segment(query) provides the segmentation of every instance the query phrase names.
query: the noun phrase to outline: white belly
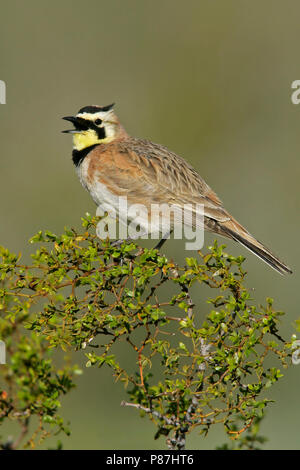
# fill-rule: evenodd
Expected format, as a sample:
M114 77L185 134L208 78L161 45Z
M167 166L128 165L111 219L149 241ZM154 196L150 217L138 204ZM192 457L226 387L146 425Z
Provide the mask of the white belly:
M133 221L140 226L142 231L157 233L161 232L165 233L169 231L170 225L169 220L165 227L163 219L156 220L155 218L150 223L150 215L145 206L137 204L132 204L123 196L121 197L116 195L109 191L105 185L98 181L92 184L89 182L88 175L89 159L85 158L79 167L77 167L77 173L82 184L88 191L91 195L98 208L97 215L102 216L106 212L108 212L111 219L118 218L120 222L126 225L131 221Z
M103 203L107 203L113 207L117 207L119 197L114 194L108 190L106 186L100 182L97 181L96 184L90 184L88 178L88 170L89 162L88 158L85 158L82 163L78 168L77 166L77 171L81 184L88 190L97 206Z
M89 162L88 158L83 160L81 165L77 168L77 172L81 183L85 189L87 189L97 206L100 208L102 207L104 211L110 212L110 215L113 219L115 215L122 220L127 220L128 207L121 203L120 202L120 197L111 192L105 185L98 181L91 184L88 178L88 170Z

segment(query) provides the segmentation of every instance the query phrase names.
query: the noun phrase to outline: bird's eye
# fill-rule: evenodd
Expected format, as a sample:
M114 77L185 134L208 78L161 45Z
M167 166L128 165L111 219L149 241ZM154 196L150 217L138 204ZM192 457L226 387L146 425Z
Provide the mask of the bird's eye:
M100 125L102 122L102 120L98 118L98 119L95 120L95 124L98 125Z

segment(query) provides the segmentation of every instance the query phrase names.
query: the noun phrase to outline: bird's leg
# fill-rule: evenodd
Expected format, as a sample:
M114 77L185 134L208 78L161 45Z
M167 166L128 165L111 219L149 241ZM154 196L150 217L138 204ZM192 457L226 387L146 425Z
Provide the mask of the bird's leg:
M159 250L163 245L169 237L173 231L173 229L171 229L166 232L158 243L154 248L154 249L158 249Z

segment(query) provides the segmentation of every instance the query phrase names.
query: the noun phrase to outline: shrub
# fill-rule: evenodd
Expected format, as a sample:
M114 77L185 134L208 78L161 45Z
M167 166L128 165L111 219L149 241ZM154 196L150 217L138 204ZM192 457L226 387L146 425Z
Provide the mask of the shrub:
M281 368L287 366L293 344L284 340L279 334L279 321L283 313L272 308L272 300L268 298L264 307L256 306L244 285L245 273L242 266L244 258L230 256L216 242L207 254L199 251L196 258L186 258L186 266L179 266L154 249L141 248L134 243L124 243L118 247L97 238L94 232L97 219L87 216L83 221L84 231L67 230L60 236L47 232L40 232L30 240L39 244L31 265L22 264L20 258L2 247L0 253L0 337L6 344L8 364L0 367L2 376L0 390L0 421L13 420L20 424L20 436L14 441L2 440L2 448L18 448L26 434L25 446L34 445L52 432L60 431L69 432L58 413L61 396L74 386L74 374L80 374L78 367L65 363L59 370L50 352L58 348L64 351L83 350L87 360L86 367L109 367L115 380L123 381L129 397L121 403L139 410L140 414L152 420L156 428L155 438L165 435L169 449L184 449L187 436L196 426L203 435L217 423L223 423L226 433L233 439L245 439L244 431L253 432L270 401L269 389L282 375ZM131 370L125 366L118 348L119 343L133 351L135 357ZM200 287L201 298L197 305L192 301L192 292ZM37 417L38 423L34 432L29 432L30 424ZM208 303L211 309L207 315L203 313Z

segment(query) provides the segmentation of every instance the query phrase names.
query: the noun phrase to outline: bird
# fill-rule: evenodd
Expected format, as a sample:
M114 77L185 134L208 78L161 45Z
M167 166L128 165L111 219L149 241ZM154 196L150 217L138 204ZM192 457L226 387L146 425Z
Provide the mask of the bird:
M114 110L114 103L106 106L91 105L81 108L75 116L67 116L62 119L73 123L74 129L61 131L72 134L73 140L72 159L83 187L87 189L94 201L99 206L105 202L110 207L116 208L118 198L126 197L129 205L142 204L147 208L156 204L169 204L181 208L185 205L201 204L204 211L203 224L205 230L238 242L257 256L280 274L292 273L291 269L251 234L225 209L221 200L199 174L187 161L164 146L147 140L130 136L121 123ZM169 234L165 234L157 247L160 247ZM124 220L124 215L119 212L118 216L120 220ZM194 223L191 216L189 224Z

